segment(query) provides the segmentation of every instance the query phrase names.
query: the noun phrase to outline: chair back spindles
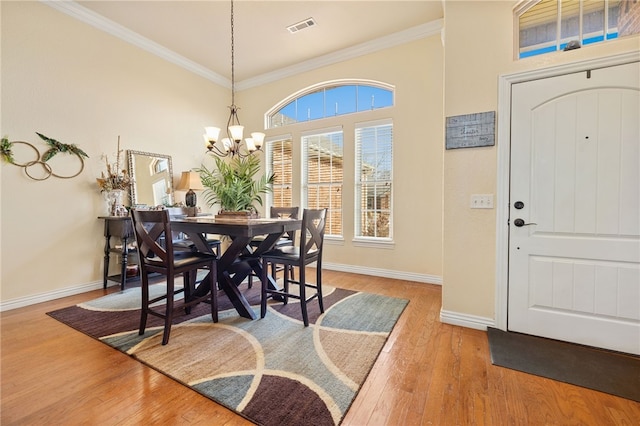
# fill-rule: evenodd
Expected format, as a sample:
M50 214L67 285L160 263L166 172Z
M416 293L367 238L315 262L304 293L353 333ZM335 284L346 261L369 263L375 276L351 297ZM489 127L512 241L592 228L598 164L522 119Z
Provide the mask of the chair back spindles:
M270 209L270 218L289 219L298 219L299 211L299 207L273 207L273 205ZM291 231L284 234L283 238L287 239L293 242L295 239L295 231Z
M163 210L161 211L136 211L137 220L134 225L136 236L141 239L138 243L141 261L144 262L150 258L155 258L160 259L164 264L168 259L173 258L173 248L171 244L166 244L167 239L166 236L171 235L169 215L168 211Z
M305 236L306 241L300 245L300 255L303 264L308 259L321 255L325 229L326 209L318 210L312 210L306 209L303 214L302 231L301 235Z

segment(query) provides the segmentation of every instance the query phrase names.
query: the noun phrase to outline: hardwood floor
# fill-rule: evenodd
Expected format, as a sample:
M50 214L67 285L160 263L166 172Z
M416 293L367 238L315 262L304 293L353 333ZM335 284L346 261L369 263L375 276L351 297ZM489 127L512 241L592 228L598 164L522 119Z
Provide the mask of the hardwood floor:
M491 365L486 332L439 323L442 290L439 286L344 273L325 271L324 281L340 287L404 298L411 300L365 383L344 420L344 425L640 425L640 404L610 395ZM100 290L1 313L1 425L144 425L155 424L192 425L241 425L252 424L236 414L121 353L50 318L46 312L95 298L119 290L113 287L105 291Z

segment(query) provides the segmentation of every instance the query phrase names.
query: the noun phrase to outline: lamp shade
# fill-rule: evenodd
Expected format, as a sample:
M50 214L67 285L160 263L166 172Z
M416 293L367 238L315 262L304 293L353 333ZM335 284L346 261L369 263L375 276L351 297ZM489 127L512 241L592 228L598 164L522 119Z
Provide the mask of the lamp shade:
M228 128L232 139L235 141L241 141L243 138L243 134L244 126L238 125L233 125Z
M182 172L180 181L176 188L178 190L203 190L204 188L201 181L198 173L191 171Z
M260 132L254 132L250 134L254 142L255 147L259 150L262 146L264 141L265 135L264 133Z
M205 127L205 133L206 131L205 139L210 142L215 143L218 139L220 131L220 128L214 127Z

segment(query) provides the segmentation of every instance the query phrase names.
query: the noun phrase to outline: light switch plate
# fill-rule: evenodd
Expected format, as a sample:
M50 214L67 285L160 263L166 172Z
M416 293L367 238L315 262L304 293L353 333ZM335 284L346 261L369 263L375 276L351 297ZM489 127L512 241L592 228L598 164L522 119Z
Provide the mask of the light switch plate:
M493 194L473 194L471 197L471 209L493 209Z

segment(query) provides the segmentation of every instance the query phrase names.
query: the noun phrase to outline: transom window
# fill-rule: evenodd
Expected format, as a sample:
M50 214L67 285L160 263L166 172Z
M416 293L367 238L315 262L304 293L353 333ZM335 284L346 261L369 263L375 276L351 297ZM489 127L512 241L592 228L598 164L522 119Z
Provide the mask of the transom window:
M515 10L518 32L518 59L562 50L568 50L593 43L614 39L624 35L627 27L626 22L630 16L627 3L620 0L544 0L532 1L525 1Z
M313 87L291 97L286 100L286 104L276 106L274 110L267 114L267 127L271 128L284 126L300 122L304 122L353 113L366 111L393 106L393 93L392 88L373 84L338 82L340 83L325 83L320 87Z

